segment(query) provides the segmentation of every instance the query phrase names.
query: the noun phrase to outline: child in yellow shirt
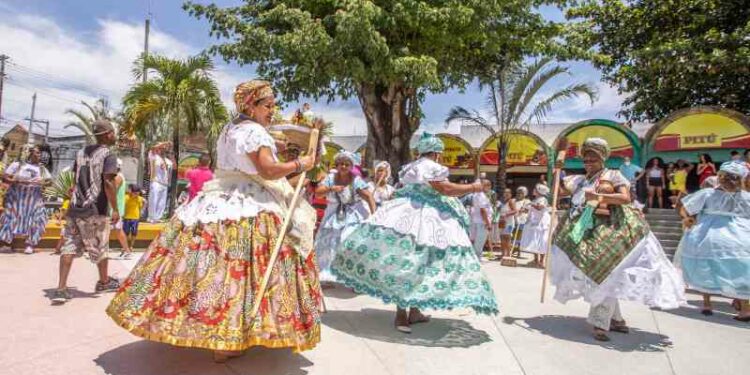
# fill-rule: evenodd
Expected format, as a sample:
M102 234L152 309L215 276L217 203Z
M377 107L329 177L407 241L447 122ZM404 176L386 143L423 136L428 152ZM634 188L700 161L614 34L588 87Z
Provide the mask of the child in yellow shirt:
M123 229L128 238L129 247L132 249L138 233L138 227L142 212L146 203L144 198L141 195L140 187L134 184L131 184L125 199L125 208L123 218Z

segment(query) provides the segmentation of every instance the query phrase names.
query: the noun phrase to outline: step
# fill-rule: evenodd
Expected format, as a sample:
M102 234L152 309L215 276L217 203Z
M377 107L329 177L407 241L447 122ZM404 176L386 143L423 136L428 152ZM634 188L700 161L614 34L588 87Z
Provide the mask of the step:
M682 221L680 220L647 220L647 222L651 225L657 225L674 226L678 226L682 225Z
M658 239L661 245L665 248L669 247L670 248L675 248L678 246L679 242L679 240L672 240L662 239L660 238Z
M647 210L647 213L662 214L677 214L677 211L673 209L664 209L652 208Z
M646 214L645 216L647 220L653 220L651 219L658 220L681 220L681 216L674 214Z
M679 241L682 237L683 234L682 231L676 232L678 231L668 232L660 232L656 231L651 228L654 234L660 241L665 240L672 240Z

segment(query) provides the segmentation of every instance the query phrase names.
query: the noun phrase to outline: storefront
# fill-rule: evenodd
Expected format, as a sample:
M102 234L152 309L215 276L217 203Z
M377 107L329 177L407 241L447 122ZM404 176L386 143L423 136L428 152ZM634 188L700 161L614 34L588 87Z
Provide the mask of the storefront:
M607 120L596 119L579 122L572 125L566 129L559 135L555 141L555 146L565 137L568 141L568 148L564 168L570 170L583 171L583 162L581 152L581 147L586 139L594 137L601 138L607 141L611 149L610 157L606 163L606 167L611 168L619 168L623 161L623 157L630 157L633 163L639 165L643 165L641 144L637 135L630 129L617 122Z
M473 179L476 174L476 157L475 152L469 143L456 135L448 134L436 134L444 142L444 151L441 155L440 163L449 168L450 172L451 180L459 180L464 178Z
M645 161L658 156L666 163L675 162L681 159L694 164L698 162L699 154L708 154L717 165L722 162L730 159L730 152L734 150L741 151L750 148L750 118L738 112L726 109L713 107L697 107L688 109L679 110L671 114L651 128L646 136L645 147Z
M523 130L513 130L508 133L507 149L505 153L508 167L507 172L506 184L512 187L525 186L531 189L543 176L547 177L551 168L551 150L541 138L534 134ZM485 141L479 150L479 172L486 174L488 179L494 181L497 171L499 158L498 143L501 136L497 135Z

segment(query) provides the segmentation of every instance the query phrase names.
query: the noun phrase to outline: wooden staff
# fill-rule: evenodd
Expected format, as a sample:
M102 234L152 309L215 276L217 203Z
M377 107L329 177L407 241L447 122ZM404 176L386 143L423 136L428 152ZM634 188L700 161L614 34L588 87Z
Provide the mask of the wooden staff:
M293 196L286 215L277 237L262 281L256 295L250 317L251 321L256 317L259 311L261 303L267 289L269 280L281 247L291 221L305 182L305 177L304 172L299 179ZM318 146L319 130L315 128L311 130L308 151L308 155L311 155L315 159Z
M558 217L557 212L560 184L560 178L561 168L555 167L553 173L553 191L551 207L551 215L550 228L547 240L547 251L544 262L544 268L541 289L541 303L545 302L546 287L552 250L552 245L554 233L557 225ZM568 142L566 138L560 140L558 147L558 153L556 163L564 163L567 154Z

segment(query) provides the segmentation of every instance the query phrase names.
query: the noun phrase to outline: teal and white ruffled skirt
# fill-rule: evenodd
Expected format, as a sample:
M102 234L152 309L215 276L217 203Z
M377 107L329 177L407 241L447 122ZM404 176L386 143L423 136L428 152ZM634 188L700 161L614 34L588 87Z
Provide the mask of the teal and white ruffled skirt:
M397 191L394 199L384 203L369 219L357 227L340 245L331 269L338 280L358 292L382 299L386 303L393 303L403 308L438 309L471 308L481 314L497 314L498 308L492 288L484 275L467 233L469 218L466 211L457 199L442 195L429 186L414 184Z

